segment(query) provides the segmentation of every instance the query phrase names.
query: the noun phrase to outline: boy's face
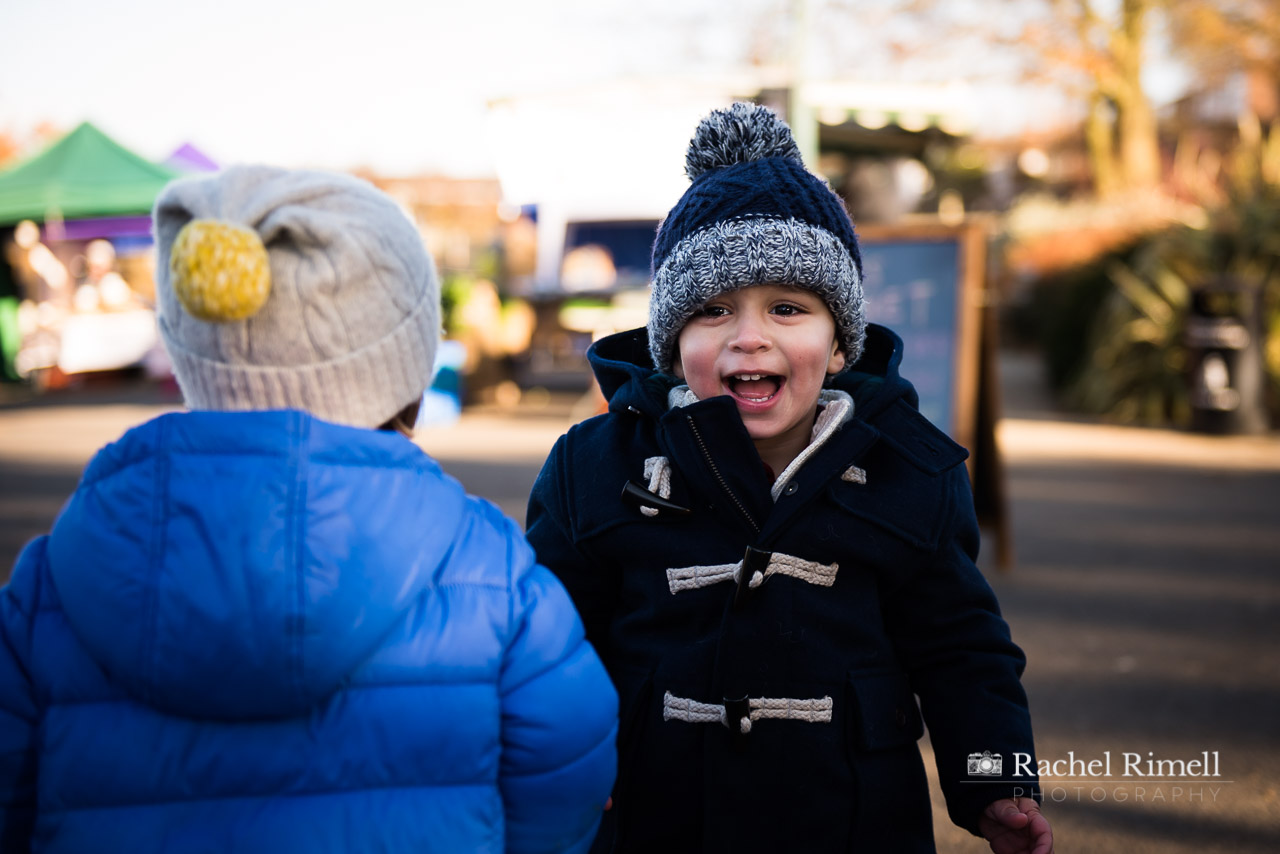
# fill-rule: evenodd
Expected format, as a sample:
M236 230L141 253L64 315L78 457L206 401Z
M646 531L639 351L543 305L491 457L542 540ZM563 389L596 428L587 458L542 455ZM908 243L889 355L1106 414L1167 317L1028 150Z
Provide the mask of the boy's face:
M833 316L821 298L808 290L772 284L750 286L719 295L706 303L687 323L678 336L678 352L674 370L701 400L725 394L733 398L750 435L765 457L763 444L795 446L793 456L808 445L820 393L826 376L844 368L845 354L839 349Z

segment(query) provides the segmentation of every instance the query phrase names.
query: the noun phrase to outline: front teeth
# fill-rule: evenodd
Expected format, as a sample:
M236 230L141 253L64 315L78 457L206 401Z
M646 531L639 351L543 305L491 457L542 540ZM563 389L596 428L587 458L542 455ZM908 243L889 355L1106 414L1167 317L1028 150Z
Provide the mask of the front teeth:
M763 379L766 376L762 374L741 374L735 375L735 379L742 381L755 381Z

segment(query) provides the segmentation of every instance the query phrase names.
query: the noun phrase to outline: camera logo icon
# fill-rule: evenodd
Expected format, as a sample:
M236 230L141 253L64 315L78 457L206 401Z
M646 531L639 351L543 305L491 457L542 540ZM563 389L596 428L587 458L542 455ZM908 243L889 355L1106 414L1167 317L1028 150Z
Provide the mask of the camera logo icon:
M1001 754L993 754L988 750L981 753L972 753L968 755L967 768L969 776L1001 776L1003 760Z

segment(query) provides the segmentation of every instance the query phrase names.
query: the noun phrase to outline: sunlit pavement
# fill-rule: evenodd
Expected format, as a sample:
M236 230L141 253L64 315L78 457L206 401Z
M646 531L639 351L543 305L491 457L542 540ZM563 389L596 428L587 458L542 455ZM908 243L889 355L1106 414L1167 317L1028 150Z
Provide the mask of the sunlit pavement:
M1280 437L1220 437L1112 426L1061 417L1045 398L1032 362L1011 354L1001 362L1004 413L999 435L1007 476L1014 566L1000 573L985 552L982 562L1029 662L1025 683L1030 694L1041 759L1090 761L1111 754L1112 778L1066 773L1045 781L1046 812L1055 826L1059 852L1175 853L1280 851ZM0 574L5 574L22 542L47 528L93 450L129 427L177 405L153 395L100 394L30 403L0 403ZM423 430L418 441L468 487L522 521L527 493L550 446L571 422L572 398L504 409L470 409L457 423ZM1216 750L1221 776L1165 782L1122 776L1126 753L1146 759L1196 760ZM950 827L935 790L935 823L942 852L984 852L986 844Z

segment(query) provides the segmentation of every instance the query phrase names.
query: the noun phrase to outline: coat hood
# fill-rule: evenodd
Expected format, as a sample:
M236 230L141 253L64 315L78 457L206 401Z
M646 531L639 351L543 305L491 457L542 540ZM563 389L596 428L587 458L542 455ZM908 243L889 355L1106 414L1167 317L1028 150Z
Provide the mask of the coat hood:
M667 392L682 381L673 376L657 373L653 368L646 329L641 328L611 335L594 343L586 354L611 411L634 410L659 418L667 408ZM850 368L829 381L829 386L848 392L854 399L857 416L870 419L896 400L903 399L914 409L918 409L918 397L912 385L898 374L903 354L903 341L888 328L870 323L866 329L866 339L862 356Z
M402 436L331 424L297 411L243 413L190 412L165 415L132 430L96 454L51 533L48 552L52 578L72 630L102 668L136 698L165 712L196 718L257 719L296 716L332 694L375 649L433 580L460 529L466 493L425 454Z

